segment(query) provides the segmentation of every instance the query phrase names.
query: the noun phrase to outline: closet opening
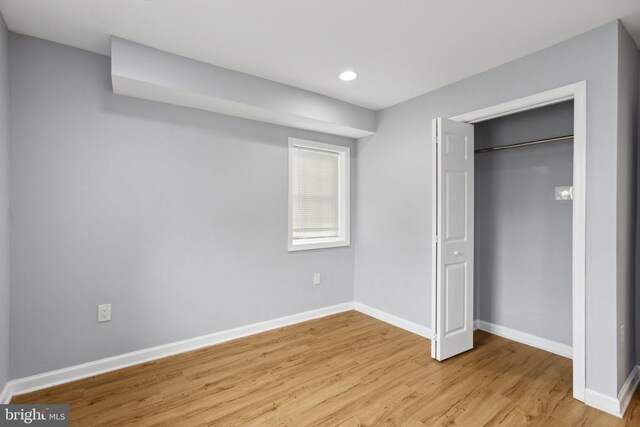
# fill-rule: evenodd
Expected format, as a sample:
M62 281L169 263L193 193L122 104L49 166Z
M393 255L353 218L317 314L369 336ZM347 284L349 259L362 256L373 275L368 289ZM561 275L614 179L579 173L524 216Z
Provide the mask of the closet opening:
M475 124L474 256L474 319L476 328L570 358L572 343L572 245L573 127L573 100L505 116Z
M432 183L432 327L431 356L440 361L473 349L473 330L479 329L571 358L574 398L586 401L586 196L587 84L583 81L449 118L433 118Z

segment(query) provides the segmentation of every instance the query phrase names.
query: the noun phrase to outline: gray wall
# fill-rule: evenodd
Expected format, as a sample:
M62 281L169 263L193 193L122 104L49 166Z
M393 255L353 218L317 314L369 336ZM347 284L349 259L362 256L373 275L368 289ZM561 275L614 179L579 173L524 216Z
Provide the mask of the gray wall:
M572 202L554 200L554 187L572 185L573 161L573 145L571 141L476 154L475 159L475 244L474 286L475 318L572 346ZM573 102L559 104L485 122L475 125L476 149L573 134Z
M353 247L287 253L287 137L292 136L352 146L352 171L356 172L354 140L315 134L189 109L114 95L110 86L110 59L102 56L32 38L11 35L11 134L11 199L14 218L12 244L11 379L282 316L353 300ZM113 321L96 324L97 304L113 303ZM322 272L322 286L312 286L313 272Z
M635 344L635 250L635 236L637 192L636 179L637 155L638 53L638 48L633 40L620 24L620 31L618 35L618 61L617 144L618 167L617 172L617 259L617 338L618 366L617 376L618 390L622 387L636 363ZM619 331L624 324L624 332Z
M617 155L616 147L617 63L618 34L621 29L616 21L565 42L379 112L377 134L358 141L358 219L356 235L358 246L355 271L355 296L357 301L426 326L430 326L431 238L431 119L438 116L449 117L583 80L587 81L587 176L586 297L587 328L586 347L587 387L611 397L617 397L616 309L616 244L616 217Z
M637 197L636 204L636 213L637 217L636 226L636 245L635 260L636 264L635 271L636 282L635 295L635 320L636 364L640 365L640 310L638 309L640 306L640 197ZM636 130L638 137L638 144L640 144L640 105L637 112L637 125ZM638 173L636 165L636 188L640 190L640 173ZM640 65L637 73L638 85L638 97L640 102ZM640 165L640 148L637 151L637 165Z
M8 379L9 367L9 316L10 273L9 246L10 217L9 200L9 124L8 120L9 90L9 67L8 63L9 47L9 36L3 19L0 14L0 392Z

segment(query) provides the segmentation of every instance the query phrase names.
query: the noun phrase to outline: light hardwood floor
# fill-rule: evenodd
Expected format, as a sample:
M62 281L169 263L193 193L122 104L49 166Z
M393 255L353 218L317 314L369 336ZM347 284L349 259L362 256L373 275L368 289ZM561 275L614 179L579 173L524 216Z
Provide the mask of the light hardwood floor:
M70 403L72 425L84 426L147 425L197 426L202 425L339 425L478 426L489 425L512 426L599 426L640 425L640 397L636 393L623 420L588 407L571 397L571 360L483 332L476 332L474 350L441 363L430 358L430 341L357 312L351 311L109 373L16 397L12 403Z

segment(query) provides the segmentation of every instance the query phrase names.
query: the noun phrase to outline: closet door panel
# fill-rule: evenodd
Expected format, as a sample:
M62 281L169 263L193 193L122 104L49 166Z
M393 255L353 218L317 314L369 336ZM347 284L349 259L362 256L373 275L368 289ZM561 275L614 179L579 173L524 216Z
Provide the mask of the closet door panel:
M474 168L473 158L474 146L473 125L442 119L436 119L434 125L436 126L435 173L434 179L436 195L434 253L435 282L434 287L434 329L435 335L432 347L432 357L442 360L471 349L473 345L473 212Z

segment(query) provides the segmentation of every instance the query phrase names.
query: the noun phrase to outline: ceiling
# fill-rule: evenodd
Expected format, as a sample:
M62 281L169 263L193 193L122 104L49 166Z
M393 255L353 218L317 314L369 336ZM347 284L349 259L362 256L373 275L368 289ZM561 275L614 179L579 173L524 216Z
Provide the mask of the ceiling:
M618 18L640 45L640 0L634 0L246 0L0 0L0 9L10 30L107 55L110 49L109 36L113 35L170 52L323 94L368 108L381 109L513 60L562 41ZM338 74L347 68L359 72L359 78L351 82L339 81Z

